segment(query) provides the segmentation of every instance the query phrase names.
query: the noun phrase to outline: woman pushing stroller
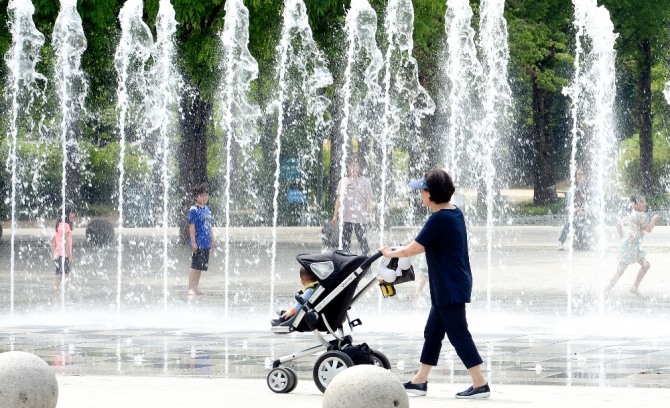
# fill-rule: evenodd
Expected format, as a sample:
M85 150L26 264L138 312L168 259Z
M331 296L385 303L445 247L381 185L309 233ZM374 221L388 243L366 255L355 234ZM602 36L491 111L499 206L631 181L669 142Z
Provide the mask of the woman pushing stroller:
M418 395L426 395L429 372L437 364L445 333L471 376L472 384L469 388L456 394L455 398L489 398L490 389L481 372L482 361L469 331L466 316L465 304L471 302L472 278L469 259L466 228L463 214L459 208L450 203L455 187L449 175L443 170L432 169L425 173L425 177L408 183L410 188L419 190L423 203L433 212L413 242L407 245L392 250L388 247L379 248L384 257L408 257L425 252L427 264L431 301L431 307L424 332L424 343L420 359L421 365L418 371L410 381L403 383L407 392Z

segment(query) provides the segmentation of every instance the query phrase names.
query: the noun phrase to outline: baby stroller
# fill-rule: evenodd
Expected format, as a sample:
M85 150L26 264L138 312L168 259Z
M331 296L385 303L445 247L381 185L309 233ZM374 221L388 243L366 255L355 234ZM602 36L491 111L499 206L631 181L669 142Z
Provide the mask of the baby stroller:
M351 335L344 335L343 327L346 321L350 330L362 324L360 319L351 320L348 315L348 311L361 295L377 282L376 276L367 273L372 263L381 256L379 252L370 257L354 255L340 251L334 251L321 254L302 254L295 257L303 267L311 269L317 276L320 284L309 299L295 315L288 320L272 327L272 331L277 334L284 334L294 332L312 332L320 344L311 348L284 356L273 361L273 367L267 377L267 384L272 391L278 393L288 393L295 389L298 379L293 369L282 365L299 358L325 351L316 360L313 370L313 379L318 389L323 393L331 379L341 371L356 364L350 356L352 350L360 346L353 345ZM387 369L391 368L390 361L380 351L369 349L371 363ZM359 284L367 274L370 278L358 291ZM335 339L328 341L321 332L326 332ZM301 300L297 295L296 299Z

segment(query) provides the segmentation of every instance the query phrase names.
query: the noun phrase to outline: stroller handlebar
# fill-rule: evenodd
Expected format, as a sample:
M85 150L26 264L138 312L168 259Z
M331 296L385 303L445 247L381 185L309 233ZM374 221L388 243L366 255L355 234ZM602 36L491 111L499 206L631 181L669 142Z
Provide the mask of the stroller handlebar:
M371 265L371 264L381 257L382 257L382 253L378 250L376 253L371 256L359 266L363 270L364 270L368 269Z

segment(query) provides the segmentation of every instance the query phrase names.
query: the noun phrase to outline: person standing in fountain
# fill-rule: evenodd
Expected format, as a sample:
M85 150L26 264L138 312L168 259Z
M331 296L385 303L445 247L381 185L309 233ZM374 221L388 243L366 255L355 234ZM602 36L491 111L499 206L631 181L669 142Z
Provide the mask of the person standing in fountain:
M362 255L369 255L369 247L366 235L367 228L372 210L372 191L371 184L368 178L361 175L361 168L360 163L357 157L351 157L347 163L347 176L340 180L338 184L334 212L332 220L332 225L336 227L341 209L342 211L343 224L342 235L342 249L348 253L350 249L352 231L356 233Z
M212 225L212 214L211 210L207 205L209 198L209 187L207 183L200 183L194 188L195 204L189 209L189 229L190 243L192 251L191 264L187 294L190 295L201 295L204 293L199 290L199 283L202 271L207 271L209 261L210 249L214 246L215 242Z
M445 333L471 376L472 384L469 388L456 394L455 398L489 398L491 389L481 373L482 360L468 329L465 304L470 302L472 289L472 276L469 259L466 227L463 214L460 209L449 202L456 189L450 177L444 170L432 169L425 173L424 178L410 182L408 187L419 190L422 200L432 213L413 242L393 250L386 246L379 249L385 257L409 257L425 252L428 271L428 280L430 291L431 307L424 331L424 343L420 359L421 365L418 371L411 380L404 383L406 392L421 396L426 395L429 374L438 361Z
M589 209L588 207L590 195L588 189L586 171L581 168L577 168L575 175L575 184L571 186L567 194L566 201L567 206L574 205L573 227L574 229L574 249L586 249L590 248L592 242L589 226L591 222ZM561 232L559 239L559 250L565 250L564 244L567 239L569 231L569 221L566 221Z
M70 272L70 265L72 264L73 244L73 239L72 235L73 227L73 222L75 215L74 207L70 205L65 205L65 218L57 221L55 227L55 232L50 242L52 252L55 265L54 298L57 300L60 294L60 290L62 285L67 282L67 278Z
M646 259L646 252L642 247L642 241L645 232L651 232L660 218L660 214L655 214L651 217L645 213L647 205L645 197L641 195L635 195L631 197L632 209L625 216L621 218L617 224L617 231L619 235L623 240L620 246L619 252L618 269L608 285L605 289L605 294L608 296L612 288L625 271L628 266L634 263L639 263L641 267L635 280L630 292L640 297L639 288L640 284L650 267L650 263Z

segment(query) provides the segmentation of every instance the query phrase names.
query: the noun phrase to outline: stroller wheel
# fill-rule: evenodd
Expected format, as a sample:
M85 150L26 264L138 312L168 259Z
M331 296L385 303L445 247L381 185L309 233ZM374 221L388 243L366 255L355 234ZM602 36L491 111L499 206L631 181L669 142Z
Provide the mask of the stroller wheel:
M381 367L388 370L392 368L390 362L386 356L382 353L381 352L376 350L372 350L372 363L373 365Z
M278 367L271 370L267 377L267 382L268 386L273 392L278 393L287 393L293 390L297 384L297 378L294 372L288 368L282 367Z
M345 369L354 365L352 359L344 352L337 350L324 352L316 361L313 371L313 378L318 389L322 392L324 392L330 382L337 374Z
M285 367L285 370L288 371L288 372L293 380L292 383L293 383L291 387L287 390L286 389L285 393L289 393L293 391L296 387L298 383L298 379L297 375L293 369L288 367Z

